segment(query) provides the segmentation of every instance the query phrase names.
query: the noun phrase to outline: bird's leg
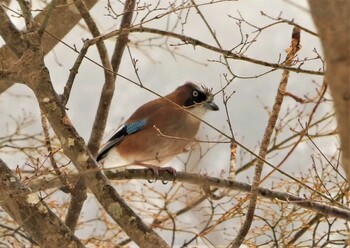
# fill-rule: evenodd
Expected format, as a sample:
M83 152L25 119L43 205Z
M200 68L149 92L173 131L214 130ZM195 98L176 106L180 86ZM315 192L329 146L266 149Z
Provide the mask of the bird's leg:
M145 167L152 170L152 171L155 176L155 181L152 181L148 180L150 183L155 182L157 181L159 174L159 167L154 165L148 164L141 162L137 162L134 164Z
M167 171L174 176L174 178L173 183L175 181L176 173L177 173L175 169L172 167L162 167L164 168L160 168ZM162 181L163 184L167 184L167 182L163 180Z
M173 175L175 178L177 171L172 167L160 167L159 169L165 170L166 171Z
M168 172L174 176L175 178L176 174L176 170L174 168L170 167L161 167L149 164L148 164L141 162L137 162L134 164L141 166L151 169L154 174L156 178L154 182L156 182L158 178L159 174L159 170L164 170ZM152 183L152 181L148 181L151 183Z

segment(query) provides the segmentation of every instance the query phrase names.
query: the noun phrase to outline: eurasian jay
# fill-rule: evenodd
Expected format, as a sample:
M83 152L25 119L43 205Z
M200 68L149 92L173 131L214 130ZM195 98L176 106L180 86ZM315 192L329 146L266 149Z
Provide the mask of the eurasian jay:
M134 165L139 165L151 168L156 174L159 166L163 165L179 154L185 152L188 147L193 143L200 126L201 119L207 110L211 110L215 111L219 110L218 106L213 102L213 96L210 90L204 87L200 87L193 83L187 82L168 95L151 101L143 105L136 110L125 123L108 141L100 151L96 159L99 162L106 168ZM174 169L166 168L171 170L175 173Z

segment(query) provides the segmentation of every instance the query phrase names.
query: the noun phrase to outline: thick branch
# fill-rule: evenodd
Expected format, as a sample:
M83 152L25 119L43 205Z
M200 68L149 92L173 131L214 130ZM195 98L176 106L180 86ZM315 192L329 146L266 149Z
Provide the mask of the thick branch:
M330 0L309 0L310 7L312 16L316 25L322 44L325 55L326 67L327 65L325 80L329 85L332 95L337 120L340 139L342 159L341 163L346 173L348 183L350 183L350 127L349 123L350 113L350 79L349 75L350 69L350 22L349 18L350 8L350 1L346 0L340 0L336 1Z
M259 187L258 192L259 192L259 196L273 200L278 200L283 201L287 204L291 204L295 205L330 216L350 221L350 210L340 208L323 203L317 202L310 200L284 192L276 191L261 187ZM209 186L217 188L228 189L244 192L251 192L251 185L246 183L233 180L230 180L207 176L194 173L178 172L174 175L164 170L159 170L158 180L173 182L173 181L194 184L200 186ZM155 180L156 177L152 171L147 169L128 169L128 170L116 172L108 171L106 174L110 180L119 180L132 179ZM63 183L57 178L47 179L41 179L35 180L29 183L30 188L34 191L43 190L53 188L59 188ZM78 179L78 174L69 174L70 180Z
M11 21L9 17L7 15L1 3L0 4L0 34L1 36L8 45L8 46L11 50L16 56L16 57L20 57L26 48L26 44L23 40L21 36L21 32L17 30L17 29ZM2 60L7 57L0 56ZM3 62L1 60L1 66L3 66ZM0 54L1 56L1 51Z
M35 193L30 193L30 189L25 186L18 181L11 171L0 158L0 190L0 205L41 247L85 247L50 209Z
M76 10L75 5L67 4L67 0L57 0L56 4L56 8L52 10L48 24L43 34L41 42L42 46L42 51L44 55L48 54L53 48L56 44L60 42L69 31L74 28L81 18L81 16ZM19 55L13 52L9 47L16 44L12 42L17 42L20 40L11 39L11 42L6 42L6 45L2 46L0 49L1 66L5 69L9 68L17 59ZM47 14L47 7L43 11L34 18L34 23L41 23L46 18ZM11 86L13 85L13 82L4 81L0 80L0 94L7 90ZM98 0L84 0L85 3L88 9L91 9ZM0 20L0 25L3 25L3 20ZM17 49L22 46L16 46L16 50Z
M70 192L71 194L71 199L67 213L65 220L65 223L69 229L73 232L75 231L79 218L82 209L85 201L87 197L87 189L85 179L84 177L80 176L78 181Z
M0 80L2 80L10 82L19 82L24 80L19 76L17 72L15 72L4 70L0 70Z

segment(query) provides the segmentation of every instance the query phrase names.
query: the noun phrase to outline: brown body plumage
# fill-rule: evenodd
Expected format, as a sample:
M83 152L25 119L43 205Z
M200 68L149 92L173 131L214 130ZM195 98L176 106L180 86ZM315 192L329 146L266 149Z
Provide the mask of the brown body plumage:
M208 90L201 89L196 85L192 83L187 83L178 88L173 92L163 98L159 98L151 101L138 108L124 124L127 125L134 123L140 120L146 120L146 124L136 132L124 136L118 140L115 140L113 146L106 145L107 149L102 149L100 153L103 157L104 154L117 156L118 163L113 162L107 167L114 166L119 166L121 160L123 164L149 164L159 166L165 163L178 154L182 153L193 141L199 129L200 123L200 119L208 109L215 110L219 109L212 101L212 96ZM108 141L113 143L113 140Z

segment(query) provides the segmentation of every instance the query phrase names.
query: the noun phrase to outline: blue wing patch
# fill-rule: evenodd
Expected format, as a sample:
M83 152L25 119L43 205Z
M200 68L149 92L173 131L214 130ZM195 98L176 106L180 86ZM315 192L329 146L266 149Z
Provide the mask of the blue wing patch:
M100 151L96 158L97 162L98 161L104 158L107 154L109 150L118 144L128 135L133 134L139 131L145 127L147 123L147 119L144 119L131 123L125 125L114 134Z
M125 128L126 128L125 130L127 134L132 134L137 132L144 128L147 123L147 120L145 119L141 120L140 120L126 125Z

